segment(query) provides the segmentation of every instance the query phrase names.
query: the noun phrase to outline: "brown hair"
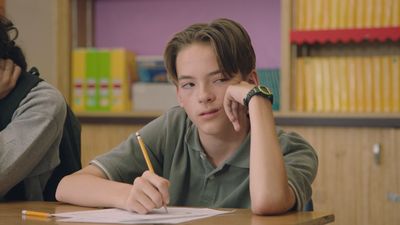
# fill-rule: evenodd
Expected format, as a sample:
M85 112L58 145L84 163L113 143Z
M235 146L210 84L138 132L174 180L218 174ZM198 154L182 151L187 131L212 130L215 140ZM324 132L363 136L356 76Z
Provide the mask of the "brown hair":
M179 52L188 45L198 42L205 43L209 43L213 48L217 57L218 64L224 75L230 78L236 73L240 72L244 79L255 67L255 63L256 59L254 50L252 46L250 37L244 28L238 23L229 19L221 18L223 19L217 19L208 24L204 23L193 24L182 31L174 35L167 45L164 52L164 61L169 80L176 84L177 82L176 59Z

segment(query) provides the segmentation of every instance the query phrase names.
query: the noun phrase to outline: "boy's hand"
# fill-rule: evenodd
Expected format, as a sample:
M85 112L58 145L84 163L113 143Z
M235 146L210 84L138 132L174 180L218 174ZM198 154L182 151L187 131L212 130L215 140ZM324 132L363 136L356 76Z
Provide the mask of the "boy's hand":
M137 177L134 181L132 188L127 199L125 203L125 209L129 211L135 211L141 214L145 214L149 212L155 208L159 208L169 203L169 193L168 189L170 184L168 180L153 173L149 171L145 171L141 177Z
M240 118L241 118L247 115L247 109L243 104L243 100L251 89L256 85L243 81L240 82L240 83L229 86L226 91L224 99L224 108L227 115L234 127L235 131L239 131L240 129Z
M8 95L15 86L18 79L21 73L21 68L13 63L13 61L9 59L0 59L0 99L2 99Z

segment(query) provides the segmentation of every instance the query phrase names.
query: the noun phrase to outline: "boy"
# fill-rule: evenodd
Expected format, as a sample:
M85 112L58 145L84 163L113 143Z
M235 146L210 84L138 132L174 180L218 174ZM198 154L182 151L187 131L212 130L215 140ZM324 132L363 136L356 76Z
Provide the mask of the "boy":
M19 103L15 100L19 98L20 91L18 92L21 82L26 79L26 74L27 64L23 52L14 42L18 35L17 28L6 18L0 15L0 201L25 200L45 200L49 194L45 189L47 183L54 170L60 164L59 153L59 146L63 132L63 126L66 114L66 105L63 96L53 87L44 81L39 83L34 87L30 91ZM13 104L18 104L15 111L11 110ZM55 200L54 194L48 198ZM7 114L12 116L9 122Z
M110 153L98 157L88 166L80 171L63 179L58 186L56 196L59 201L88 206L115 207L142 213L146 213L165 204L176 205L216 207L250 208L254 213L262 215L282 213L292 209L302 210L305 203L311 198L311 184L316 175L318 160L313 148L296 134L284 132L275 128L272 110L272 94L264 87L260 87L255 69L255 54L248 34L240 24L228 19L218 19L208 24L195 24L176 34L167 45L164 55L165 63L169 78L176 86L177 97L180 107L173 108L141 129L140 133L149 151L155 173L149 172L134 133Z

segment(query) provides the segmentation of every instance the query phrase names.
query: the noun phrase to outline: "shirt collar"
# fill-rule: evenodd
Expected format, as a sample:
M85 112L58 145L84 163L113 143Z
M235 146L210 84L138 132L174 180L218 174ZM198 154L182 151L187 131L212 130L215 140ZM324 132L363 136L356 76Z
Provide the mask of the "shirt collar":
M239 147L233 154L233 155L224 162L224 164L226 164L242 168L249 168L249 160L250 138L250 133L248 133L244 141ZM185 140L186 143L189 149L193 151L205 153L200 142L199 133L198 135L198 130L194 124L192 123L186 135Z

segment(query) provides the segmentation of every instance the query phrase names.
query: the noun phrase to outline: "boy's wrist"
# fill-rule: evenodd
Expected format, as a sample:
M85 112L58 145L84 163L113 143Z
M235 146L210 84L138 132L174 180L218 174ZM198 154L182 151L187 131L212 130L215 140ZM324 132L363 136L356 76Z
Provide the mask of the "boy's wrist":
M261 85L259 85L251 89L243 100L243 102L244 106L249 107L249 103L251 99L255 96L260 96L270 101L271 105L273 104L273 96L272 91L265 86Z

